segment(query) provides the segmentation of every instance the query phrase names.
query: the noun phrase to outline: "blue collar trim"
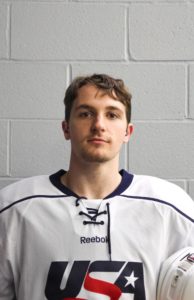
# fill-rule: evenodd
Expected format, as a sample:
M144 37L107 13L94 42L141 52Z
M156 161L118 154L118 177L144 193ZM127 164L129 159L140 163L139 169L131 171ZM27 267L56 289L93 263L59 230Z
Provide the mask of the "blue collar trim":
M131 184L134 176L126 171L124 170L122 170L119 172L122 177L121 181L117 188L111 193L104 198L105 199L111 198L122 194ZM59 170L59 171L53 174L49 177L52 184L62 192L67 195L72 196L78 198L86 198L79 195L78 195L71 190L67 187L61 183L61 176L62 176L67 172L64 170Z

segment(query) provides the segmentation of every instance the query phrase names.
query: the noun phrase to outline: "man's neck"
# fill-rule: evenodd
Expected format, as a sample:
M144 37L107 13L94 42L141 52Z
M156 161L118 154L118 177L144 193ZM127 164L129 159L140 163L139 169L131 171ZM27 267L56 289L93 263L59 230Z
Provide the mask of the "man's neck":
M69 170L66 174L61 177L61 182L75 193L80 196L85 197L89 199L103 199L115 190L121 181L121 176L118 171L118 165L109 163L105 164L99 164L92 163L82 166L71 164Z

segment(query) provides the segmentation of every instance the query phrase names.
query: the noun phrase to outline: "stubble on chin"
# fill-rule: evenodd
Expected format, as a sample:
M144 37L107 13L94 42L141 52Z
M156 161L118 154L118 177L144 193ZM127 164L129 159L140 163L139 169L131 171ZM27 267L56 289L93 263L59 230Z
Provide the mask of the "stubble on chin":
M84 152L83 151L82 156L83 160L86 162L102 163L106 162L110 160L110 158L106 157L108 156L97 154L95 154Z
M82 158L85 162L88 162L93 163L91 162L98 163L103 163L108 161L111 160L110 154L109 156L107 153L100 152L102 153L98 152L100 151L96 151L93 149L82 149L81 153L80 154Z

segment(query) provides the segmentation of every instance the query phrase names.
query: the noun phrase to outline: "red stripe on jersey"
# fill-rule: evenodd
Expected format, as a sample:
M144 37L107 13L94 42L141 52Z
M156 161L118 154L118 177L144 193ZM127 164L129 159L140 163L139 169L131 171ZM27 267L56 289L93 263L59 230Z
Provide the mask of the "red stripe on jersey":
M84 282L84 286L86 290L100 294L106 295L110 297L110 300L118 300L120 297L122 293L120 289L115 285L111 283L95 279L89 276L89 272L88 274L87 272L86 277Z

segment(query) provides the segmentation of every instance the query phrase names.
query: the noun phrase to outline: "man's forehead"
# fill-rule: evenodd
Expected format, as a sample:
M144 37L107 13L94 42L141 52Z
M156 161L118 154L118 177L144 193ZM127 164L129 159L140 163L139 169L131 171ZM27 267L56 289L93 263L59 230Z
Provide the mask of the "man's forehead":
M77 97L75 98L80 98L84 95L85 96L90 96L95 98L99 98L107 96L113 99L114 100L120 100L117 97L115 92L114 89L112 91L100 88L97 87L97 86L90 84L86 84L79 89L77 93Z
M97 98L87 98L89 99L83 98L79 98L75 99L73 106L73 109L76 110L84 109L99 110L114 110L125 111L125 107L123 103L108 96L109 97Z
M122 111L126 111L125 105L115 97L108 94L109 93L105 90L99 89L93 85L85 85L79 89L76 99L74 101L73 106L73 110L77 110L79 108L89 108L89 107L95 109L118 109Z

